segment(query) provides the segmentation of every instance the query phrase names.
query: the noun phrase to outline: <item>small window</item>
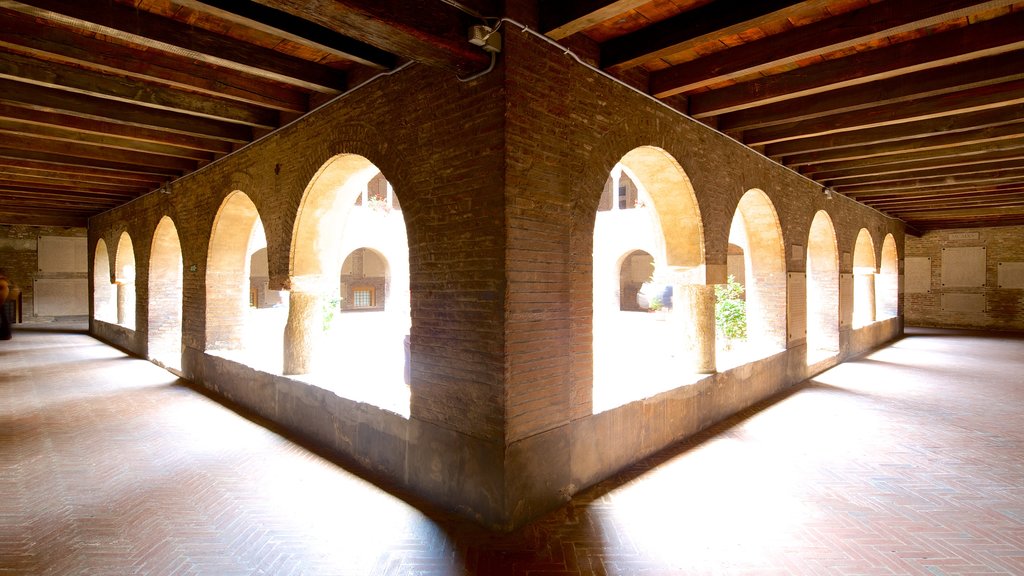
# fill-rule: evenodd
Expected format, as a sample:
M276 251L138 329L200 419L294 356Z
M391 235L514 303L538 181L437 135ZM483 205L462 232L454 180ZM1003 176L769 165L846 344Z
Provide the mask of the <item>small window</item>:
M353 287L353 308L372 308L375 304L375 297L374 288L372 287L361 286L361 287Z

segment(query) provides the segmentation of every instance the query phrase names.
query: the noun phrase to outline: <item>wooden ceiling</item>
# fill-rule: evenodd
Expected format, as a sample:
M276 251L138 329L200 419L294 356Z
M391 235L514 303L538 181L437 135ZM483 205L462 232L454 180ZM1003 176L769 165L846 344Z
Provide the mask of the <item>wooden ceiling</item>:
M831 189L907 222L912 232L955 227L1024 224L1024 3L1004 0L540 0L508 0L508 13L568 46L597 66ZM481 21L470 13L499 14L495 0L0 0L0 222L82 226L86 218L156 189L272 131L367 78L412 59L465 75L487 67L488 55L465 40L469 26Z

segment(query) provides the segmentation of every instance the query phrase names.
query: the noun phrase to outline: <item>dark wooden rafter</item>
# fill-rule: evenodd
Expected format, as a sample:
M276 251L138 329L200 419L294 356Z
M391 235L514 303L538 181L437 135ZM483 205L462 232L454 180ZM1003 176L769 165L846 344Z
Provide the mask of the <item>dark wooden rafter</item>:
M211 153L185 148L180 148L121 138L113 136L84 133L71 129L49 126L38 126L0 118L0 133L6 137L10 135L18 135L39 138L59 142L76 143L117 150L133 152L142 152L178 158L209 162L215 158Z
M906 160L890 163L829 169L816 172L801 170L803 174L811 176L816 180L826 182L866 176L877 176L906 173L917 170L938 169L983 165L999 161L1016 160L1024 162L1024 145L1018 140L1013 142L1017 145L1002 151L993 151L986 148L982 151L969 154L931 157L925 160Z
M937 24L966 15L973 11L994 9L1014 4L1013 0L992 0L984 3L973 0L904 0L900 2L881 2L839 16L796 28L786 33L772 36L718 52L653 73L650 79L651 93L662 98L708 86L747 75L794 63L815 56L846 49L897 34Z
M906 189L948 188L954 185L1002 182L1024 182L1024 167L1001 170L987 171L971 174L944 176L921 177L910 179L904 179L891 182L873 182L861 184L843 184L833 187L837 191L843 193L857 193L861 194L874 191L888 191Z
M539 16L541 31L552 39L559 40L575 34L603 21L608 20L628 11L644 6L649 0L561 0L552 2L539 2Z
M998 84L982 86L961 91L920 98L905 102L876 106L855 111L828 115L813 119L743 131L743 141L749 145L764 145L789 140L819 136L840 132L847 132L864 128L874 128L952 115L972 113L1005 106L1024 104L1024 80L1016 80Z
M469 25L481 23L440 0L253 0L261 5L304 19L330 30L345 31L351 37L404 58L448 69L463 74L476 71L488 65L490 58L482 49L467 42Z
M308 97L300 90L226 68L192 61L154 50L147 50L142 58L137 48L80 34L53 23L44 23L33 17L10 10L0 10L0 19L9 25L0 29L0 47L51 62L74 65L102 72L113 73L128 78L189 91L199 94L243 102L284 112L302 113L308 110Z
M975 164L961 164L952 166L934 167L878 174L865 174L831 179L819 178L825 185L837 189L842 186L854 186L862 184L903 182L910 180L956 176L986 175L1014 169L1024 168L1024 158L1018 157L1004 159L994 159L987 162Z
M136 151L116 150L88 144L60 141L38 137L5 133L3 139L4 145L8 147L28 151L44 152L85 159L90 159L129 163L133 165L170 169L182 172L187 172L195 170L199 164L198 160L173 157Z
M181 176L184 172L180 169L159 167L141 164L133 164L125 161L115 160L109 160L87 157L78 157L60 152L51 152L44 150L8 147L10 142L5 138L0 149L0 162L7 158L19 160L36 161L69 168L80 167L97 168L115 172L122 172L130 174L158 175L170 179Z
M175 0L175 3L195 11L210 14L222 20L258 30L303 45L310 46L329 54L379 70L392 69L398 62L393 54L288 13L247 0Z
M767 117L782 108L795 110L819 100L806 96L813 95L832 104L821 103L820 108L840 108L843 100L855 99L862 85L892 78L899 83L905 74L920 72L916 78L941 79L948 70L940 72L935 68L967 63L981 58L1024 49L1024 40L1019 32L1024 26L1024 11L944 32L802 67L792 71L769 75L723 88L689 95L689 113L698 119L750 109L750 117ZM775 109L767 105L780 103ZM887 86L879 82L873 86Z
M654 59L661 58L696 47L719 38L740 34L768 23L785 19L792 8L799 5L823 7L829 3L824 0L760 0L753 2L746 0L723 0L701 6L695 9L652 24L639 31L610 40L601 46L601 65L612 72L620 72Z
M108 175L95 174L78 174L52 169L32 168L14 165L6 165L0 158L0 180L7 182L16 182L25 181L58 183L63 182L70 182L102 185L112 188L135 189L152 189L163 182L157 178L131 180Z
M905 152L834 162L826 162L801 166L798 170L803 174L818 180L860 174L879 173L928 167L936 167L984 162L993 159L1003 159L1020 155L1024 156L1024 138L1012 138L1003 140L988 141L932 150Z
M0 7L59 22L79 28L120 38L150 49L156 49L188 59L196 60L319 92L336 93L346 88L344 73L325 66L289 56L272 50L244 43L179 22L115 3L106 3L102 10L97 10L89 4L75 0L0 0Z

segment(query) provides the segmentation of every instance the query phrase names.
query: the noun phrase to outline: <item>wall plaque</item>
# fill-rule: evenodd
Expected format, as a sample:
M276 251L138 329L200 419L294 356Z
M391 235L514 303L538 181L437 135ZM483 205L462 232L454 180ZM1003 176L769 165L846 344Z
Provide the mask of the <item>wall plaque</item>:
M850 324L852 319L854 304L854 274L840 274L840 318L840 326L846 326Z
M807 307L806 284L806 275L802 273L787 273L787 326L788 342L806 338L806 315Z
M73 237L39 236L38 241L38 271L43 274L60 273L84 273L88 271L87 247L87 237Z
M941 276L941 283L944 288L955 287L985 287L986 257L986 247L953 247L942 249Z
M978 240L980 237L980 233L975 231L976 232L965 232L951 233L947 236L949 240Z
M804 260L805 256L805 250L804 246L800 245L791 245L791 251L790 260L796 262L800 262Z
M999 289L1024 289L1024 262L1000 262L997 267L998 271L998 279L997 284Z
M35 279L34 284L34 311L37 316L63 316L88 315L88 279Z
M931 258L927 257L905 257L904 291L908 294L917 293L929 293L931 290Z
M948 312L977 313L983 313L985 310L985 294L965 294L953 293L951 294L941 294L941 310Z

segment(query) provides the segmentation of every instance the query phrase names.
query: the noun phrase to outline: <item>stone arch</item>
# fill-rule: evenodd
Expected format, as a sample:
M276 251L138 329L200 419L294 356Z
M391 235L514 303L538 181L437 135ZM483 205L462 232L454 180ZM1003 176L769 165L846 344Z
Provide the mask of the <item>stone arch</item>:
M175 224L169 216L163 216L158 223L153 235L152 248L150 254L148 316L148 352L150 358L170 368L180 369L181 365L182 345L183 263L180 239Z
M130 236L126 230L120 236L115 254L114 272L117 289L117 323L129 329L136 329L136 269L134 247Z
M875 278L876 319L883 319L898 316L899 288L899 257L894 236L890 233L885 236L882 244L879 273Z
M643 308L638 304L637 297L641 290L643 284L650 279L655 268L655 260L652 254L642 249L637 249L624 254L617 262L618 279L619 311L629 311L646 312L648 308Z
M208 251L206 275L206 350L233 351L245 350L249 344L256 343L256 336L249 330L256 328L251 321L249 310L251 303L250 278L250 260L253 253L266 246L266 239L261 218L254 203L244 192L235 190L223 200L214 219ZM268 342L280 339L267 334L258 334L258 342Z
M767 194L759 189L751 189L742 196L735 211L730 229L729 239L730 245L736 245L742 252L742 283L744 288L746 306L747 334L750 354L756 356L782 349L786 346L786 282L785 251L781 225L775 208Z
M831 219L825 211L819 210L814 217L808 233L806 268L806 284L807 302L806 311L807 333L807 363L811 364L837 354L839 349L839 282L838 249L835 229Z
M861 228L858 233L853 253L853 271L854 278L853 301L853 327L858 328L874 322L876 305L875 298L875 274L876 270L875 257L875 248L871 235L866 228Z
M350 398L363 401L407 415L410 411L409 388L411 372L408 346L411 323L409 280L409 242L404 217L396 192L377 166L366 157L355 154L339 154L326 161L309 182L299 205L292 236L290 269L291 305L285 337L285 372L289 374L308 374L312 382ZM374 306L357 314L333 314L342 311L355 311L344 298L353 296L341 293L344 264L347 256L359 250L379 256L387 265L383 277L376 277L386 306Z
M341 311L360 310L386 310L390 286L391 274L390 263L384 254L377 250L367 247L360 247L347 253L342 264L340 276Z
M111 323L117 323L117 293L116 286L111 281L112 274L107 243L101 237L96 244L93 267L93 319Z

